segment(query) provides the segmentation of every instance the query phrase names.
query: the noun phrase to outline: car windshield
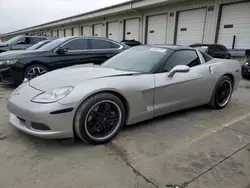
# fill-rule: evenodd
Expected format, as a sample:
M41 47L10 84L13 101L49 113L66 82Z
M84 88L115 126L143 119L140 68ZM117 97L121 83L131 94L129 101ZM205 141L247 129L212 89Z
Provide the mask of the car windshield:
M106 61L102 66L122 70L139 72L148 73L153 69L166 54L168 50L166 49L154 47L146 46L140 46L138 47L134 47L127 50L121 53Z
M59 38L61 39L57 39L45 45L38 49L40 51L47 51L55 49L57 47L63 43L67 40L69 39L66 38Z
M39 42L36 44L26 49L29 50L33 50L37 49L46 44L50 42L51 41L43 41Z
M20 38L22 36L17 36L15 37L14 37L5 42L5 43L10 44Z

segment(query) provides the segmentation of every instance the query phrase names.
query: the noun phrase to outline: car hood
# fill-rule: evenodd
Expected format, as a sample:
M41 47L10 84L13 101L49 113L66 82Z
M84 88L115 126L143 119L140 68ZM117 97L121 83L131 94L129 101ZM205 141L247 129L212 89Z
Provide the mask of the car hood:
M3 52L0 54L0 58L2 56L14 54L19 54L25 51L23 50L15 50L13 51L9 51Z
M9 45L6 43L0 43L0 47L5 47Z
M37 56L41 55L45 53L45 51L31 50L19 50L17 51L10 51L10 54L9 52L5 52L0 54L0 60L16 59L18 59L28 57Z
M94 79L99 79L105 77L118 76L125 75L138 74L138 72L135 72L118 70L111 68L104 67L97 65L78 65L56 70L45 74L35 78L29 81L30 86L39 90L44 91L55 88L67 86L74 86L85 81L91 80Z

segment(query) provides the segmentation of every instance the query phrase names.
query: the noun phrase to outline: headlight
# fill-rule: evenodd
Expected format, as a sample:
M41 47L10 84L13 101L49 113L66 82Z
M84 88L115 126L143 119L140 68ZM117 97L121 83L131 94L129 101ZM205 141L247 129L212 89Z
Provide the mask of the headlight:
M12 65L16 64L18 60L3 60L5 61L0 61L0 65Z
M250 62L247 62L243 65L246 66L250 66Z
M31 101L37 103L53 103L58 101L62 99L68 95L73 89L75 87L69 86L65 87L57 88L49 90L48 90L39 94L33 98L32 99Z

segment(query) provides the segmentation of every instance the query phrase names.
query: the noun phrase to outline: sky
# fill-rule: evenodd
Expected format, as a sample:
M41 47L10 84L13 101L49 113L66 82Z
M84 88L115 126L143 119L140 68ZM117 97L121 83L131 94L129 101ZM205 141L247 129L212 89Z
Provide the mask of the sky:
M129 0L0 0L0 34L1 34L21 29L32 26L37 25L59 19L94 10L108 6L124 2Z

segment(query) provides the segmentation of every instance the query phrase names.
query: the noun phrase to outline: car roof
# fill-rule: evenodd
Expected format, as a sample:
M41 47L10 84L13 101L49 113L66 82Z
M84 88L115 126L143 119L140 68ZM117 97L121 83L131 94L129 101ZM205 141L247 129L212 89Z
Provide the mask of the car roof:
M178 45L147 45L150 46L159 48L170 49L175 51L182 50L194 50L194 48L186 46Z
M66 37L60 37L63 38L67 41L71 40L72 39L99 39L108 41L116 43L125 47L129 47L129 46L122 42L118 41L103 37L89 36L70 36ZM58 39L60 39L59 37Z
M216 43L212 44L206 44L200 43L196 43L189 46L224 46L221 44L214 44Z
M110 39L103 37L89 36L69 36L67 37L63 37L61 38L70 39L80 38L91 39L97 39L110 40L112 41L112 39ZM115 41L118 42L120 41Z

